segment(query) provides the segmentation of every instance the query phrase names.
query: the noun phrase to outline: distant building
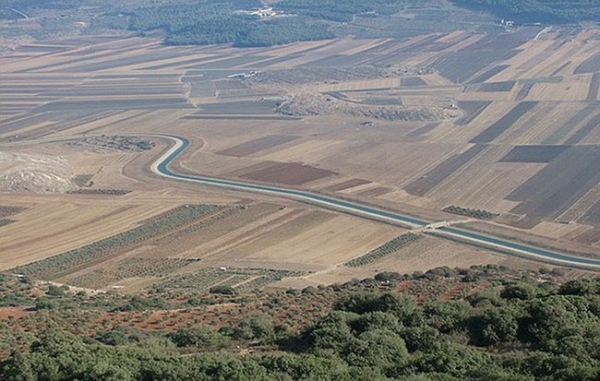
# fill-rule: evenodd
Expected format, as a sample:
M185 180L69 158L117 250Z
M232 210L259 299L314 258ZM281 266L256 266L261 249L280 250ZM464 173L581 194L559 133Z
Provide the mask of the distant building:
M277 14L273 9L272 7L270 7L266 8L260 9L256 11L250 12L251 15L259 16L261 18L275 17Z

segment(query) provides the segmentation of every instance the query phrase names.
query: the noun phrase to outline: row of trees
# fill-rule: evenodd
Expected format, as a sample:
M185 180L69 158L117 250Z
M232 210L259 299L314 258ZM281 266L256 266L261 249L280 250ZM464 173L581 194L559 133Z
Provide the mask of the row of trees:
M152 238L159 234L165 234L201 218L209 215L221 209L221 207L214 205L190 205L184 208L179 208L176 213L167 214L148 221L141 225L132 229L72 250L54 256L12 269L13 272L39 278L57 278L62 274L67 273L76 267L94 260L97 260L110 254Z
M423 238L422 235L410 233L405 233L389 241L367 253L361 256L346 262L345 265L351 267L358 267L363 266L378 260L399 250L402 248Z
M420 307L412 297L391 292L342 292L333 311L316 318L299 333L291 332L264 314L241 318L237 324L216 330L202 326L165 333L151 334L127 327L119 327L87 336L76 336L60 331L50 330L27 351L15 352L0 363L0 380L252 380L379 380L390 379L413 380L453 380L476 379L511 380L597 380L600 376L600 279L571 280L558 287L549 283L517 282L479 292L460 302L430 302ZM257 355L242 356L235 353L240 348L260 348Z
M443 209L443 211L459 215L462 215L479 219L489 220L499 216L499 214L493 213L485 210L465 208L453 205L451 205Z

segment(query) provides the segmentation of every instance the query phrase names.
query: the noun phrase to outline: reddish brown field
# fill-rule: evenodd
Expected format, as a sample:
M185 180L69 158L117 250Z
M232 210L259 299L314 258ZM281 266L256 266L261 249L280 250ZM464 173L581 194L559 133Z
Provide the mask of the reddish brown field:
M294 163L283 163L279 164L275 164L260 170L244 174L242 178L265 182L269 182L288 185L301 185L308 182L324 178L330 176L335 175L335 172L330 171L317 168L311 166Z

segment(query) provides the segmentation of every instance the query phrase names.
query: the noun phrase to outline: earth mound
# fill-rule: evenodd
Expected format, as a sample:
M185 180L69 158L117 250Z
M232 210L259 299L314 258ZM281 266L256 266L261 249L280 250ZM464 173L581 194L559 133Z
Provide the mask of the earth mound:
M124 152L140 152L152 149L155 145L154 142L137 138L132 136L104 135L98 136L86 137L66 143L67 147L77 151L98 153L101 154L106 154Z
M0 192L5 193L62 193L77 189L71 181L73 174L72 169L64 158L55 156L0 152Z
M306 92L295 95L284 102L278 107L278 111L284 115L301 116L328 115L345 115L392 121L429 122L440 121L455 118L460 116L460 111L441 107L427 106L416 107L394 106L374 106L341 101L335 98L319 93Z

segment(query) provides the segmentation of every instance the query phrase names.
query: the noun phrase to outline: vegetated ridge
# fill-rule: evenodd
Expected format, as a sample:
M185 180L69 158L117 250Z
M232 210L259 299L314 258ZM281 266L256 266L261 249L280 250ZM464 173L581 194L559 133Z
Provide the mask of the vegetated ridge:
M461 269L439 268L410 275L386 272L369 279L324 287L237 295L214 288L213 294L199 295L190 292L187 298L169 298L168 288L132 297L110 293L91 296L65 286L32 284L27 277L0 275L0 379L5 380L117 379L122 380L273 380L306 379L335 380L462 380L466 379L525 380L596 380L600 375L600 279L585 278L567 279L559 270L521 271L490 265Z
M591 0L521 0L517 1L511 0L451 0L457 5L472 9L490 11L499 17L525 23L563 23L583 21L592 21L597 20L600 16L600 5L597 1Z

